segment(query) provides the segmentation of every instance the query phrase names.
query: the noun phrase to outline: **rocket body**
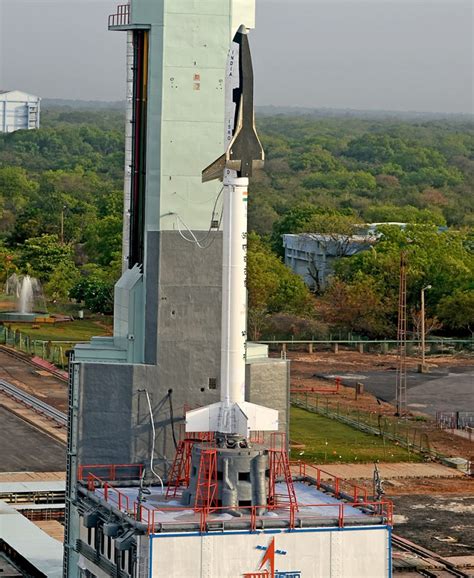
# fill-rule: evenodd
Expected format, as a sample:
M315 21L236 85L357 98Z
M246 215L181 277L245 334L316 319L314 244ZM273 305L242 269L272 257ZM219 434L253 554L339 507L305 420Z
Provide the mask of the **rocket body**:
M247 301L247 208L249 177L254 169L262 167L264 154L255 129L253 106L253 73L246 30L241 27L233 40L228 56L226 82L225 134L224 139L226 150L223 155L203 171L203 181L219 178L223 181L223 253L222 276L222 330L221 345L220 402L188 412L186 416L186 432L201 432L210 431L248 438L251 431L272 431L278 429L278 411L246 402L245 397Z
M221 380L220 380L223 396L221 400L227 404L245 402L246 321L247 311L246 276L247 241L247 213L248 179L235 177L229 174L224 177L223 229L224 233L223 244L222 295ZM226 169L228 173L234 172Z

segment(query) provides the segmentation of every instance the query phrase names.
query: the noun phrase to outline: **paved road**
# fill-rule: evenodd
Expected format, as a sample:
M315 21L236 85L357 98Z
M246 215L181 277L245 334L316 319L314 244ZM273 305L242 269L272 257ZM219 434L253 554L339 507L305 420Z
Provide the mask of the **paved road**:
M439 411L474 411L474 367L467 367L437 368L426 374L421 374L410 370L407 375L408 403L411 409L434 415ZM356 374L340 373L344 385L353 385L357 382L364 383L366 391L385 401L392 402L395 397L396 369L380 371L366 371Z
M66 460L66 447L0 406L0 472L26 471L47 472L65 470Z

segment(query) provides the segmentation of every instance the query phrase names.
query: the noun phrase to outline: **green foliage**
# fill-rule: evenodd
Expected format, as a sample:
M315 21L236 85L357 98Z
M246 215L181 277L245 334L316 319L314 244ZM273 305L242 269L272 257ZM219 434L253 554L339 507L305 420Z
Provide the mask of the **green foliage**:
M393 205L377 205L367 209L366 214L367 219L371 222L389 223L393 222L417 224L422 223L443 226L447 224L441 211L437 208L431 209L420 209L410 205L406 205L402 207Z
M336 329L341 329L348 332L352 331L376 338L381 338L388 335L393 334L395 328L393 320L393 313L396 308L396 301L394 297L385 295L380 284L377 284L377 279L373 276L359 272L351 282L345 282L336 278L332 282L318 304L318 311L324 321Z
M402 121L304 117L292 118L279 116L260 118L259 123L266 152L265 172L253 181L250 198L250 222L252 230L265 235L273 233L273 248L281 255L280 234L301 232L301 221L291 222L301 206L311 206L314 210L344 212L350 209L360 223L386 220L413 223L432 223L440 225L472 225L474 210L474 160L474 133L472 124L465 121L432 121L420 123Z
M440 319L449 327L456 330L469 330L472 334L474 331L474 289L462 290L459 289L451 295L447 295L441 299L437 307L437 312Z
M249 236L248 275L251 325L257 334L261 329L281 334L325 332L324 320L374 335L393 330L396 319L396 300L400 249L406 248L409 261L409 307L419 310L419 292L424 283L434 285L427 293L428 314L440 316L446 327L461 331L468 327L458 313L467 310L472 272L472 236L450 230L440 234L433 225L457 228L474 226L474 134L472 122L452 120L417 122L347 118L283 117L259 117L259 130L266 153L265 169L254 176L249 197L249 229L262 237ZM52 298L63 300L69 291L87 299L88 306L97 311L111 311L112 287L121 270L124 140L124 110L104 107L98 110L55 107L42 112L42 129L0 135L0 281L16 269L40 276ZM395 221L424 225L405 231L387 230L375 249L343 261L337 269L337 282L315 309L320 318L315 321L313 302L300 278L292 274L277 257L283 255L282 235L288 233L315 232L335 236L350 236L360 223ZM345 304L344 312L330 311L331 298L335 309L338 293ZM365 297L373 309L360 303ZM76 265L82 275L78 284ZM270 238L271 246L261 240ZM57 240L63 235L64 246Z
M84 277L71 288L69 292L69 296L79 302L84 302L86 308L95 313L111 314L113 311L113 284L95 276Z
M80 274L78 270L71 261L65 261L64 262L60 262L50 275L49 280L44 287L45 293L54 300L59 300L66 301L69 296L69 292L74 285L78 282Z
M426 293L427 316L437 314L447 322L452 296L456 295L460 298L471 285L474 274L474 254L469 244L470 235L466 232L452 231L439 232L437 227L428 225L412 225L403 230L395 226L381 226L382 237L372 249L349 258L342 258L337 265L335 278L322 302L323 319L348 329L353 328L369 335L378 336L386 332L394 334L396 324L399 284L400 256L402 251L406 253L407 269L407 309L419 310L421 289L429 285L433 286ZM439 302L445 304L437 311ZM372 320L370 308L375 312Z
M247 278L249 313L249 325L254 335L258 334L265 321L266 313L284 312L302 315L307 314L310 309L310 298L309 291L300 277L296 275L279 260L256 234L250 234L248 238Z
M54 272L60 265L70 269L74 266L72 260L72 249L70 245L66 244L62 245L59 241L57 235L43 235L38 237L34 237L27 239L21 248L19 260L19 265L21 269L37 277L43 282L48 282Z

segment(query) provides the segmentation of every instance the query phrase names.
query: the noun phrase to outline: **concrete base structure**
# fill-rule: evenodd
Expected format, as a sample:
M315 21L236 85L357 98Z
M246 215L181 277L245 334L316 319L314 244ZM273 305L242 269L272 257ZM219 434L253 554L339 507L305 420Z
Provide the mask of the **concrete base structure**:
M325 486L324 492L317 489L317 480L305 477L294 483L299 507L290 511L284 506L257 513L254 508L242 509L240 517L222 510L205 513L180 505L179 499L167 500L159 488L151 487L144 503L138 504L139 488L129 480L126 486L117 484L106 489L99 484L90 483L78 485L78 499L80 510L76 548L80 554L79 564L84 576L89 572L98 577L114 576L121 578L203 578L282 578L391 578L391 506L386 503L351 503L335 497L330 486ZM278 484L278 492L284 491L282 485Z
M235 508L253 506L260 506L267 503L268 472L269 462L267 449L257 445L251 445L247 448L217 448L216 453L216 479L218 483L215 505L219 507L229 508L230 513ZM213 444L194 445L192 455L190 484L183 493L181 502L183 506L194 506L200 482L199 477L201 465L204 461L202 457L202 451L208 450ZM241 515L241 511L235 511L235 515Z

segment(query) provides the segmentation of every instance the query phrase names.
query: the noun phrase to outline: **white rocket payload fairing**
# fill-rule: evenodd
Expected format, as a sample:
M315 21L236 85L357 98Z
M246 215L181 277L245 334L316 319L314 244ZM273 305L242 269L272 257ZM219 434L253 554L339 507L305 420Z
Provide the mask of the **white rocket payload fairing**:
M226 151L223 155L203 171L202 177L204 182L216 179L223 180L223 266L222 289L222 316L220 402L188 412L186 416L186 432L215 432L248 438L250 431L273 431L278 429L278 411L245 401L245 384L247 304L246 271L247 245L247 207L249 178L255 169L263 168L264 152L256 132L253 99L253 70L246 27L241 26L234 38L228 56L226 79L225 141Z

